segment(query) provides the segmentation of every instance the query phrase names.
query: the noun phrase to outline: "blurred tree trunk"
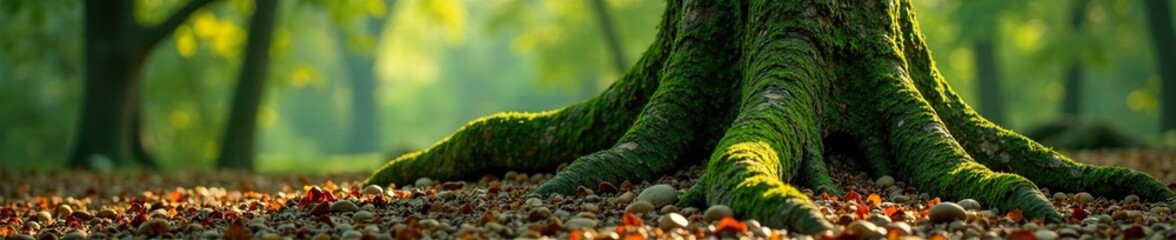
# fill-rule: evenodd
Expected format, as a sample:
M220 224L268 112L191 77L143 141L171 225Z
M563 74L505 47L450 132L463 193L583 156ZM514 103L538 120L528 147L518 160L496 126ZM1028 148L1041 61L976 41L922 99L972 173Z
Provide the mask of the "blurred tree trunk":
M262 101L269 63L269 54L276 18L277 0L256 0L254 13L250 20L244 59L234 96L228 124L223 135L221 150L217 163L217 168L228 169L253 170L254 166L255 135L257 128L257 113Z
M997 37L990 37L988 38L975 40L974 44L976 68L976 79L978 82L978 87L980 102L978 110L989 120L998 124L1007 124L1003 104L1003 91L998 63L995 58L995 49L993 39Z
M375 49L357 49L349 46L348 35L344 28L340 28L336 34L337 50L345 55L344 59L352 90L351 99L352 113L348 138L349 143L344 150L349 153L366 153L378 151L380 148L377 95L377 84L375 76ZM391 16L393 1L384 1L388 9L385 16L381 18L365 19L365 34L372 37L372 47L377 45L384 27Z
M1064 95L1061 108L1061 112L1066 115L1080 115L1083 95L1083 91L1081 55L1072 58L1072 63L1066 71L1064 85ZM1079 33L1083 31L1083 26L1087 5L1090 0L1076 0L1070 12L1070 24L1073 33Z
M629 67L625 60L623 47L620 43L618 35L613 25L610 11L605 5L604 0L589 0L600 24L600 26L602 33L613 59L614 66L618 74L624 74L625 70Z
M1176 129L1176 34L1173 29L1169 0L1146 0L1145 6L1148 25L1157 59L1157 67L1162 80L1160 112L1160 131L1165 132Z
M168 36L195 11L213 0L192 0L167 18L164 22L154 26L143 26L137 23L134 17L134 0L115 0L105 1L89 0L84 2L84 51L85 71L81 112L74 138L74 146L67 161L68 167L91 169L109 167L123 163L133 158L148 167L156 166L145 147L139 146L142 142L138 135L142 129L139 96L142 90L141 69L148 54L159 41Z

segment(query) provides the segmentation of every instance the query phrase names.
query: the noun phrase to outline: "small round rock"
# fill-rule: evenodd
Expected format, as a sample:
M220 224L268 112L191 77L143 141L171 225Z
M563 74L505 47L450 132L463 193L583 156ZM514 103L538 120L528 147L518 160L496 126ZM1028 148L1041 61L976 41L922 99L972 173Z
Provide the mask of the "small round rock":
M713 205L706 210L703 215L703 220L708 221L706 222L716 221L720 220L726 217L733 217L734 215L733 211L730 207L723 205Z
M667 184L656 184L645 189L637 196L635 200L640 201L646 201L653 204L656 207L672 204L678 199L678 191L673 187Z
M886 188L894 185L896 181L893 177L889 176L883 176L879 178L875 181L876 185L881 188Z
M847 230L852 232L862 239L877 239L883 237L885 234L885 232L881 231L876 225L868 221L862 220L857 220L849 224L846 228Z
M374 218L375 216L372 212L366 211L359 211L352 215L352 220L355 222L359 222L370 219Z
M642 200L638 200L631 203L626 207L625 211L633 213L643 213L650 212L654 210L654 205L647 201Z
M330 204L330 210L333 212L355 212L359 210L359 207L354 203L350 201L346 200L339 200Z
M1085 204L1089 203L1094 202L1095 198L1089 193L1085 192L1080 192L1074 196L1074 201L1081 204Z
M958 204L962 207L967 210L981 210L982 206L979 202L973 199L964 199L958 202Z
M573 229L594 228L597 226L597 221L592 219L582 218L573 218L564 223L567 229Z
M1125 197L1123 201L1125 203L1135 203L1140 201L1140 198L1136 195L1132 194Z
M137 230L136 233L140 235L159 236L170 231L170 223L166 220L156 218L158 219L151 219L141 224L140 225Z
M368 195L379 195L384 193L383 188L377 185L372 184L374 185L368 185L368 186L364 188L364 193Z
M956 203L948 202L942 202L928 209L928 215L931 221L938 223L943 223L966 219L967 215L965 209Z
M434 184L433 183L432 179L426 177L422 177L422 178L417 179L413 185L419 188L426 188L430 187Z
M66 234L61 238L64 240L80 240L87 239L89 235L85 232L80 230L75 230Z
M597 204L589 203L585 203L580 206L580 210L582 211L595 213L599 213L600 209L600 208Z
M1039 240L1055 240L1059 238L1059 234L1051 230L1047 229L1041 229L1034 232L1034 234L1035 238Z
M685 228L689 223L688 219L680 214L676 213L670 213L659 217L658 223L658 227L665 231L669 231L673 229L681 228Z

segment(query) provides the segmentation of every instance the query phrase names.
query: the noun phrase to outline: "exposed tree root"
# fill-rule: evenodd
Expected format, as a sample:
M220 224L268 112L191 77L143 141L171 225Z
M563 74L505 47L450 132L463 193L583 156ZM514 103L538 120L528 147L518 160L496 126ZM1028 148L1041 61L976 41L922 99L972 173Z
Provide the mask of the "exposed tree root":
M1062 191L1086 191L1109 198L1134 193L1152 201L1176 199L1176 195L1150 176L1127 169L1089 166L1074 162L1018 134L996 126L979 116L949 88L935 67L907 0L850 2L810 1L745 1L669 1L658 38L639 63L601 95L582 103L550 112L500 114L474 121L429 149L397 158L368 178L369 184L405 183L420 177L467 179L509 170L529 172L550 171L560 164L575 160L535 192L539 194L574 192L578 186L594 186L601 181L652 180L690 162L709 159L701 181L680 198L679 205L729 204L739 217L758 219L769 227L784 227L804 233L815 233L831 227L796 185L839 195L841 190L830 177L824 157L829 151L853 151L875 176L891 175L926 192L953 200L972 198L1002 210L1020 209L1028 219L1040 218L1050 222L1061 222L1061 216L1038 189L1038 185Z

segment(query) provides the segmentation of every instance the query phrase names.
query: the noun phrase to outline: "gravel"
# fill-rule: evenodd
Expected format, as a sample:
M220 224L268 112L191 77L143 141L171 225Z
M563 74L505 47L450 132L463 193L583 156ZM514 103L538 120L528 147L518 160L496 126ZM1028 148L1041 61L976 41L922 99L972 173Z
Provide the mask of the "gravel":
M435 239L472 238L476 239L535 238L567 239L574 235L581 239L658 238L800 238L805 237L783 229L771 229L734 214L729 206L717 205L700 208L673 206L680 192L697 183L701 170L697 166L647 183L603 183L566 196L533 197L527 194L552 175L514 173L509 176L489 176L478 182L446 182L424 179L403 187L364 185L360 183L367 173L312 176L301 175L181 172L167 175L139 172L119 172L103 174L81 172L1 174L0 179L0 229L0 238L19 239L156 238L173 239L397 239L429 237ZM876 178L833 170L834 180L857 197L831 196L802 189L836 229L819 234L816 238L870 238L915 236L925 238L1015 238L1029 236L1040 239L1095 238L1141 238L1168 239L1176 237L1170 203L1150 203L1133 196L1122 199L1109 199L1084 193L1050 193L1051 199L1067 221L1063 223L1043 223L991 208L989 204L969 199L938 199L888 177Z

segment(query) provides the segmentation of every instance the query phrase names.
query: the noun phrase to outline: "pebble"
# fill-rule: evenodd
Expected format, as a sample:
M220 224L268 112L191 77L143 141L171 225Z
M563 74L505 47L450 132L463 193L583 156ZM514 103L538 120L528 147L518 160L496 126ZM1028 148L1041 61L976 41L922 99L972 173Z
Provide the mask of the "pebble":
M352 215L352 220L355 222L362 222L362 221L374 218L374 214L372 212L366 211L359 211Z
M341 238L344 239L361 239L362 237L362 233L358 232L360 231L350 230L348 230L343 233Z
M339 200L330 204L330 208L331 212L355 212L359 210L359 207L354 203L348 200Z
M36 217L37 221L43 223L47 225L52 224L53 220L53 219L50 213L46 211L39 211L36 213Z
M708 222L721 220L722 218L729 217L733 217L734 215L733 211L731 208L724 205L713 205L706 210L703 215L703 220Z
M654 205L647 201L641 200L637 200L628 205L625 209L626 212L637 213L645 213L650 212L654 210Z
M982 206L979 202L973 199L964 199L958 202L958 204L962 207L967 210L981 210Z
M161 219L151 219L139 225L136 232L138 235L159 236L170 231L170 224L167 220Z
M891 199L892 202L897 203L905 203L911 200L910 197L904 194L899 194L901 195L894 195Z
M631 192L626 192L614 198L610 199L610 202L617 203L627 203L633 200L636 196L637 195Z
M1094 197L1089 193L1085 192L1081 192L1077 194L1076 194L1074 198L1074 201L1081 204L1085 204L1090 203L1095 201Z
M1042 229L1034 232L1034 236L1035 236L1037 240L1055 240L1059 238L1059 234L1051 230L1046 229Z
M62 240L80 240L87 239L89 235L85 232L80 230L75 230L65 234L62 238Z
M64 219L68 216L73 213L72 207L69 207L71 206L64 204L60 204L56 210L57 216Z
M379 195L384 193L383 188L377 185L368 185L368 186L364 188L364 193L368 195Z
M571 229L595 228L597 225L597 221L592 219L582 218L576 217L578 218L573 218L564 223L567 228Z
M525 200L525 204L528 206L533 207L539 207L543 205L543 201L537 198L529 198Z
M452 200L456 199L456 195L457 194L452 191L442 191L437 193L435 197L442 200Z
M421 178L417 179L414 184L415 187L420 188L428 188L432 186L433 182L430 178L424 177Z
M852 232L856 235L862 239L877 239L885 235L885 232L883 232L874 224L868 221L862 220L857 220L849 224L846 228L848 231Z
M875 181L876 185L881 188L887 188L891 186L894 186L895 182L894 178L890 176L883 176L879 178Z
M201 234L201 238L206 239L219 239L220 237L220 233L215 230L206 230L208 231L203 231Z
M1171 210L1167 207L1153 207L1149 210L1154 214L1161 215L1165 215L1169 213L1170 211Z
M967 214L964 208L957 204L950 202L942 202L928 209L928 216L930 220L937 223L941 223L950 222L956 220L962 220L966 219Z
M30 235L24 234L15 234L7 237L6 239L17 240L35 240L35 238Z
M889 217L885 215L879 213L876 213L872 214L867 217L867 221L871 222L872 223L876 226L885 226L889 225L892 221L893 220Z
M672 205L665 205L667 206L663 206L659 211L659 213L665 215L663 214L675 213L679 212L679 210L676 206Z
M418 222L418 226L422 229L427 230L431 230L435 229L440 225L439 221L432 219L426 219Z
M111 219L117 217L118 214L113 210L109 209L103 209L98 212L96 216L100 218L104 218Z
M1132 194L1125 197L1123 201L1125 202L1123 203L1135 203L1139 202L1140 198L1136 195Z
M1056 192L1058 193L1054 193L1053 196L1054 200L1060 202L1065 202L1068 198L1068 197L1065 193L1061 192Z
M596 213L599 213L600 209L601 208L597 205L592 203L585 203L581 205L580 210L581 211Z
M667 184L656 184L645 189L637 196L635 200L640 201L646 201L653 204L655 208L671 204L672 204L678 199L678 191L673 187Z
M528 219L532 221L537 221L545 219L548 219L552 214L551 210L549 208L545 207L539 207L534 209L529 213L529 217Z

